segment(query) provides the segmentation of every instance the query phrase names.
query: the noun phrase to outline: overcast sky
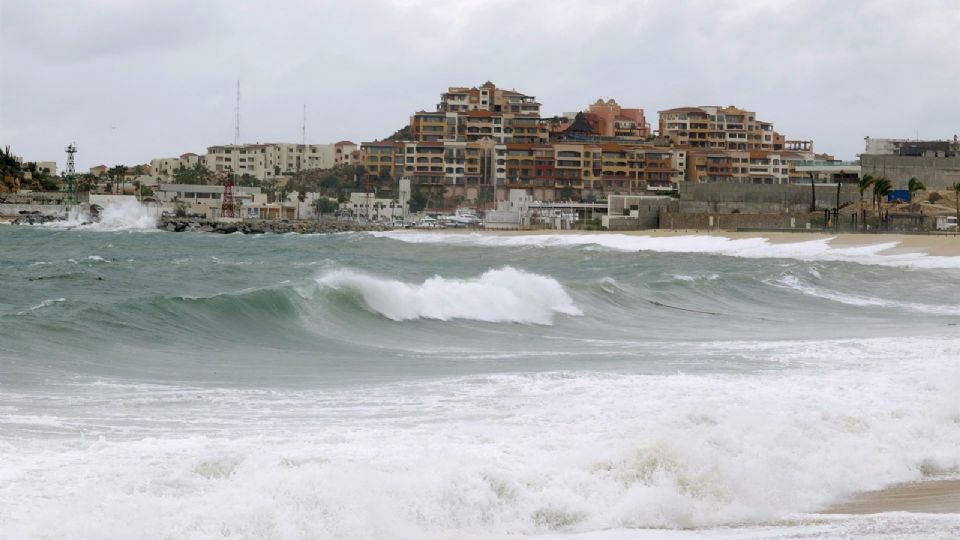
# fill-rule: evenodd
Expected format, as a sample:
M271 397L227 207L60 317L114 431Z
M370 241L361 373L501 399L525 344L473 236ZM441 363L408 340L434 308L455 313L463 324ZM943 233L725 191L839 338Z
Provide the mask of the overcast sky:
M582 109L598 98L614 98L625 107L642 107L656 130L658 110L685 105L736 105L753 110L789 138L815 140L815 149L851 159L863 149L863 136L945 138L960 132L960 0L870 1L844 0L751 1L609 0L372 0L243 2L235 0L0 0L0 142L28 160L56 160L63 168L65 144L77 141L79 171L97 164L137 164L233 141L236 80L241 79L241 142L300 142L303 105L307 106L307 142L316 143L381 139L407 123L412 111L434 108L447 85L478 85L487 80L537 96L546 115Z

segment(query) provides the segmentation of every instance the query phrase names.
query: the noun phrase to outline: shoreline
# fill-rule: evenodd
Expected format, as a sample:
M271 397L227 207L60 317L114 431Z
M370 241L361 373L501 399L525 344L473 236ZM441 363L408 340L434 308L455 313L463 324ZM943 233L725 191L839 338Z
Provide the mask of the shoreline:
M302 220L278 223L276 227L265 226L268 222L258 220L219 224L215 227L208 223L186 219L170 219L166 222L158 221L157 230L207 232L218 233L235 231L255 234L264 232L287 233L314 233L356 231L394 231L413 234L443 234L452 235L475 234L498 236L597 235L620 235L638 237L660 237L705 236L735 240L763 238L772 244L796 244L807 242L825 240L834 248L851 248L892 243L897 244L878 253L885 255L919 253L931 256L960 257L960 233L932 233L914 234L894 232L853 233L849 232L832 233L820 231L797 230L793 231L745 231L682 229L654 229L615 231L560 230L548 229L522 230L458 229L382 229L368 226L354 227L337 222L319 224ZM0 224L12 224L16 217L0 216Z
M836 503L820 513L825 514L861 515L894 512L902 512L936 514L960 514L960 479L934 479L894 484L883 489L861 492L842 502Z
M406 229L405 231L432 234L468 234L472 233L508 236L585 235L620 235L638 237L656 237L706 236L736 240L762 238L773 244L794 244L822 240L827 240L830 246L836 248L852 248L882 244L896 243L897 245L879 252L882 256L909 253L920 253L932 256L960 257L960 234L953 233L939 234L869 233L827 233L819 231L739 231L676 229L660 229L613 231L553 230L546 229L526 230L444 229L440 230L422 229Z

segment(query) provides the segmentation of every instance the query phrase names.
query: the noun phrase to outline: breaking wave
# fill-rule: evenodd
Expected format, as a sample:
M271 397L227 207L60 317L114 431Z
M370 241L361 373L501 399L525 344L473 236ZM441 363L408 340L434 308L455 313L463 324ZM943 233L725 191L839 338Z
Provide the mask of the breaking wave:
M958 467L957 369L946 360L957 353L956 342L878 340L850 344L888 352L892 359L879 365L765 375L506 374L313 392L226 388L158 388L136 384L98 387L93 401L109 408L106 417L139 425L145 421L176 431L177 436L69 441L53 452L26 452L0 445L1 471L15 480L4 495L12 537L83 536L93 518L102 534L112 537L171 537L480 538L652 528L682 528L757 523L821 509L852 492L923 479L927 472ZM6 420L56 429L60 419L12 417ZM137 408L110 406L135 401ZM259 429L238 436L249 425ZM143 419L144 409L158 417Z
M765 238L730 238L706 235L666 236L651 236L616 234L612 233L594 234L499 235L481 233L459 234L443 234L406 231L389 231L370 234L410 243L471 245L489 247L597 247L626 252L647 251L671 253L702 253L754 259L769 258L786 258L804 261L832 261L874 265L931 269L942 268L960 268L960 257L934 256L921 253L883 253L898 246L898 241L848 247L834 247L830 243L833 238L784 243L775 243Z
M578 316L583 314L560 284L553 278L526 272L509 267L488 271L474 279L449 279L438 276L430 278L418 285L373 276L350 270L337 270L322 275L316 279L321 288L357 292L367 308L383 316L396 321L419 319L434 319L441 320L464 319L488 322L506 322L550 325L558 314Z
M841 292L809 284L792 275L786 275L772 282L776 286L797 291L809 296L833 301L854 306L874 306L886 308L894 308L923 313L950 315L960 315L960 306L954 305L936 305L911 302L894 301L875 297Z
M156 229L157 218L156 214L136 200L130 198L107 203L101 211L99 221L95 221L87 210L74 208L70 212L66 220L49 223L45 226L56 228L74 228L79 227L84 229L108 231L141 230L151 230Z

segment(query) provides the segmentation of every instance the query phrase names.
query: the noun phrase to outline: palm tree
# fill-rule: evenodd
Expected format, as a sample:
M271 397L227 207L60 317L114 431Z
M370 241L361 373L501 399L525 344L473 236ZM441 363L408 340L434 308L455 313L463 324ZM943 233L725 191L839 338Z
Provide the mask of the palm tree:
M874 181L873 188L873 194L877 207L878 218L882 215L883 199L892 192L892 184L890 180L885 177L880 177Z
M911 203L913 203L914 198L914 194L918 191L924 191L927 189L921 180L920 182L917 178L913 177L908 180L908 191Z
M954 190L955 194L956 213L957 219L957 231L960 231L960 182L958 182L953 184L952 189Z
M122 186L127 172L127 167L123 165L116 165L107 171L108 176L113 180L113 188L117 190L119 194L123 194L123 190Z
M296 214L296 219L299 220L299 211L300 207L302 204L306 199L306 194L303 190L298 190L297 199L300 204L297 205Z
M876 179L871 175L865 175L858 180L858 187L860 195L860 214L863 219L863 228L865 231L866 225L866 218L864 210L864 197L865 191L873 185Z

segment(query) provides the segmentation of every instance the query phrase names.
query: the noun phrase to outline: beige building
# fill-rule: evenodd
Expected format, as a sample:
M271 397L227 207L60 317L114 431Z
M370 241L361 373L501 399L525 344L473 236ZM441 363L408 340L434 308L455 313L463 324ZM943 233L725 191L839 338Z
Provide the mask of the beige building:
M441 95L441 101L433 112L421 111L411 116L410 125L414 140L422 142L443 142L447 141L470 142L491 138L496 144L518 143L546 143L549 137L547 127L540 122L540 104L534 97L517 91L497 88L493 83L488 82L478 87L451 87Z
M311 144L305 145L290 143L265 143L233 145L219 145L208 147L206 156L190 153L184 154L177 158L158 158L150 161L150 165L154 174L165 181L171 179L178 167L190 168L200 164L217 173L234 173L240 175L249 174L261 180L308 170L331 168L339 164L354 164L359 162L359 150L356 144L347 141L342 141L335 144Z
M659 111L660 119L659 127L661 136L669 136L674 145L694 148L738 150L774 150L774 132L772 123L757 120L754 112L734 107L703 106L705 107L683 107Z

